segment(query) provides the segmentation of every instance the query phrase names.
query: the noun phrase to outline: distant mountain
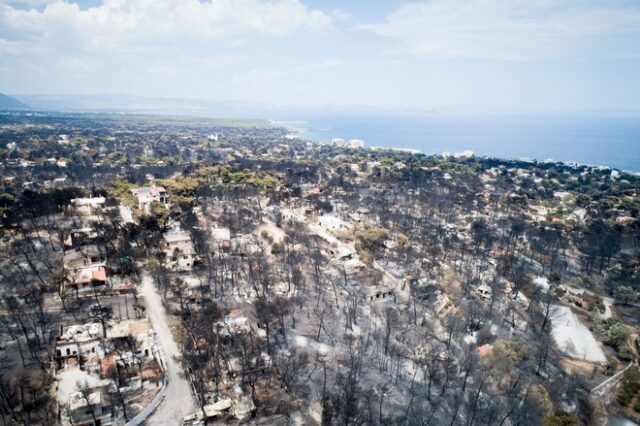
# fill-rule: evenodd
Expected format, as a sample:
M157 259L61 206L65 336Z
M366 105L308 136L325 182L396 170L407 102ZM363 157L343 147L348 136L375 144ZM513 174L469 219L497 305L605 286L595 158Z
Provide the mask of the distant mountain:
M10 97L0 93L0 110L21 110L30 109L30 107L24 103L12 97Z
M81 112L112 112L161 114L203 116L225 118L268 118L279 115L285 110L281 107L260 102L226 101L227 100L215 101L195 99L147 97L127 95L98 94L94 95L17 95L18 99L36 108L54 111Z
M35 108L46 110L68 112L89 112L136 113L201 116L223 118L246 118L287 120L302 119L311 115L323 114L368 113L434 113L430 111L399 110L361 105L320 105L305 107L293 107L253 101L192 99L136 96L132 95L100 94L77 95L58 94L54 95L15 95L20 100Z
M32 109L62 112L81 112L134 113L246 119L309 120L313 117L343 116L347 114L378 115L407 115L414 116L439 114L456 115L496 115L569 116L640 117L640 110L581 110L569 111L555 109L515 108L484 106L445 105L431 108L387 107L356 104L341 105L335 104L321 104L302 106L287 106L255 101L191 99L185 98L151 97L121 94L94 94L78 95L64 94L42 95L13 95L11 98L0 94L0 109Z

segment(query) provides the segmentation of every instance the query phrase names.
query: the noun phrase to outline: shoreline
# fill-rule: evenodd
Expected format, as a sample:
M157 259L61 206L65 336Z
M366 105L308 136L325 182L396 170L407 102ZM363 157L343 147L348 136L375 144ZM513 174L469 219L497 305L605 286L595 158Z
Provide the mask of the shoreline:
M487 122L478 117L463 117L459 123L451 116L416 121L405 116L395 117L377 117L345 115L336 117L314 116L297 120L271 120L276 125L281 126L296 134L301 139L327 144L331 143L331 138L362 139L368 144L383 149L401 150L428 155L440 155L444 152L459 152L472 149L477 156L516 161L529 161L562 163L567 166L584 166L602 169L609 169L631 174L640 174L640 120L604 117L600 120L581 120L575 117L544 117L514 121L508 117L498 116L497 121Z
M512 162L525 162L533 164L543 164L547 163L554 164L561 164L566 167L577 168L586 167L594 169L614 171L635 176L640 176L640 170L631 170L603 164L594 164L584 163L573 160L557 160L550 158L539 160L534 158L522 157L518 158L512 157L500 157L493 155L479 155L474 153L472 157L488 160L494 160ZM424 155L428 157L454 157L446 151L439 153L425 153L420 149L412 148L375 146L365 147L358 149L364 149L380 151L387 150L408 153L412 155ZM300 134L302 129L286 125L285 123L277 120L269 120L273 125L283 127L294 134L299 139L308 141L322 145L331 145L331 142L326 142L312 138L306 137ZM308 123L300 119L299 121L287 121L288 123L293 122Z

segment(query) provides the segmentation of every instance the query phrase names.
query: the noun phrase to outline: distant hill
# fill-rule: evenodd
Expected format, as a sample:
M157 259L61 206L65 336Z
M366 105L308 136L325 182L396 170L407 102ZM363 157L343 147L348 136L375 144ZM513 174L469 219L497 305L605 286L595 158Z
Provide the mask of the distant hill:
M261 118L274 116L283 111L281 107L255 102L229 101L212 101L200 99L165 98L128 95L110 95L106 94L88 95L63 95L20 95L16 97L20 100L35 108L52 111L75 112L101 112L126 113L131 112L153 114L170 114L227 118Z
M72 112L97 112L163 114L245 119L250 118L288 120L301 120L308 116L321 114L370 113L401 112L417 112L415 111L401 111L361 105L323 105L304 107L292 107L255 101L217 100L174 98L135 96L137 95L97 94L71 95L67 94L50 94L48 95L16 95L16 98L34 108L53 111Z
M29 106L18 100L0 93L0 110L20 110L29 109Z

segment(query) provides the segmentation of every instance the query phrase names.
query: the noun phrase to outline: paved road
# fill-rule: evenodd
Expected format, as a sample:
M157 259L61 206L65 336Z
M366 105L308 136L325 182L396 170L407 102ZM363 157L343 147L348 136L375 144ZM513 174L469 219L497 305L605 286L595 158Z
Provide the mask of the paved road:
M160 295L154 286L152 278L146 270L142 275L142 282L139 290L146 302L146 312L151 322L156 335L157 341L163 354L166 365L168 384L165 399L154 413L147 419L146 424L151 425L169 425L173 426L180 425L183 417L193 413L196 407L191 393L189 384L184 373L181 365L175 361L175 357L179 356L179 351L169 328L166 312L162 304Z

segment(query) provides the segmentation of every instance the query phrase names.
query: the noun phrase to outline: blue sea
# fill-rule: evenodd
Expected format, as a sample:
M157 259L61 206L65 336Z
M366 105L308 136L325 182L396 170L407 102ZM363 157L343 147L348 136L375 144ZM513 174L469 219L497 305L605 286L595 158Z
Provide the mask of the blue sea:
M333 113L329 114L315 114L300 121L282 122L298 131L301 137L329 144L333 138L351 139L355 138L364 140L367 147L401 148L418 150L426 154L453 153L471 149L477 155L511 159L552 160L595 165L603 165L629 171L640 171L640 118L596 117L582 117L570 115L548 116L481 114L474 115L437 113L429 114L376 114Z

